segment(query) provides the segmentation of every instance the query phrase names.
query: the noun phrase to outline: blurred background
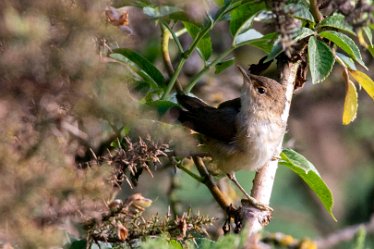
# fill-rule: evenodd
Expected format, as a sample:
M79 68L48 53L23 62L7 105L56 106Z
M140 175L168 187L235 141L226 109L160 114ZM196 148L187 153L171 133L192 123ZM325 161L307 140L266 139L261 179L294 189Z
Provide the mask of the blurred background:
M138 107L138 103L142 96L136 78L126 66L112 63L106 56L110 48L124 47L135 49L165 73L161 58L160 30L139 8L127 7L128 22L124 30L106 21L105 9L113 4L108 1L56 1L36 0L32 1L14 0L0 3L0 182L0 245L7 241L17 241L21 248L42 248L60 244L66 237L66 232L76 234L76 229L70 223L96 214L94 210L113 194L112 187L106 180L111 173L109 167L90 167L89 171L77 167L77 158L84 159L88 148L95 148L111 137L114 130L124 124L142 134L149 134L154 138L187 147L192 143L186 137L188 133L179 127L164 129L156 129L145 120L156 119L156 114ZM363 91L359 91L359 105L357 119L348 126L341 125L345 88L341 69L336 67L326 82L313 86L309 80L303 88L296 90L292 104L285 147L291 147L302 154L314 164L332 191L335 199L334 212L338 222L334 222L308 187L290 169L279 167L270 205L275 209L270 225L266 227L266 232L281 232L299 238L319 239L351 225L369 222L374 216L374 101ZM153 204L146 212L166 214L171 200L181 213L188 209L219 218L209 230L216 237L223 224L223 214L205 187L183 172L170 167L153 170L153 178L148 174L141 174L136 188L131 189L125 184L118 196L122 198L138 192L153 200ZM242 79L234 66L217 75L212 71L204 76L194 90L194 94L214 105L226 100L238 97ZM231 40L227 23L222 23L211 33L214 53L218 54L230 46ZM237 63L246 66L258 62L265 54L256 48L245 46L233 52ZM186 63L180 81L184 84L204 66L196 53ZM49 214L74 213L78 210L84 210L83 214L40 225L34 218ZM195 19L203 18L204 10L197 0L187 3L176 2ZM239 203L241 196L224 178L220 182L234 203ZM254 173L242 171L238 175L239 180L246 189L250 189ZM370 54L363 52L362 57L369 69L368 74L374 79L374 60ZM373 232L367 238L367 248L374 247ZM277 69L273 66L264 73L269 76L275 76ZM181 37L183 46L187 46L191 40L185 35ZM352 248L349 241L335 248ZM173 59L177 49L171 44L170 51ZM122 1L114 6L125 6ZM192 163L185 160L187 166Z

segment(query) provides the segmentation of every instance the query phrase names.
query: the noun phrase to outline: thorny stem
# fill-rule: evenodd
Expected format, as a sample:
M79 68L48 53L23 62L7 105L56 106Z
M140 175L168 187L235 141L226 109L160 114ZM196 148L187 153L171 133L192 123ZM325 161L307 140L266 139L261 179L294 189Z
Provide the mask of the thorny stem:
M319 9L318 2L318 0L310 0L310 10L313 16L317 23L318 23L323 19L323 15L321 13Z

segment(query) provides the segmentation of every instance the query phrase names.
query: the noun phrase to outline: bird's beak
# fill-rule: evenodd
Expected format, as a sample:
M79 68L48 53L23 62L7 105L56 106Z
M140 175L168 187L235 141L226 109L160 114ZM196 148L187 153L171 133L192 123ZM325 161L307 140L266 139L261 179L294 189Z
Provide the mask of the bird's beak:
M239 71L243 76L246 82L247 81L248 83L252 83L250 77L248 73L244 68L239 65L237 65L237 68Z

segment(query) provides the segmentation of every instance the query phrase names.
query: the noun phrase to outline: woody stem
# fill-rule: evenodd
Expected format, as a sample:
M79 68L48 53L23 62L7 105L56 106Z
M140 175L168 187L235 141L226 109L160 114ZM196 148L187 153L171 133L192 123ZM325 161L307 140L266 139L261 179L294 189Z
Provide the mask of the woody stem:
M278 165L278 159L270 161L262 168L257 172L254 180L253 181L253 186L251 192L251 196L255 198L259 202L267 205L269 204L273 186L276 172ZM294 88L294 83L296 79L297 73L299 67L299 63L294 63L286 60L278 61L278 67L280 74L280 83L284 86L286 90L285 94L286 99L286 103L281 117L282 121L286 123L288 119L290 106ZM248 238L262 229L263 225L259 222L260 218L255 215L247 215L246 222L248 230ZM278 145L277 157L281 151L282 142Z

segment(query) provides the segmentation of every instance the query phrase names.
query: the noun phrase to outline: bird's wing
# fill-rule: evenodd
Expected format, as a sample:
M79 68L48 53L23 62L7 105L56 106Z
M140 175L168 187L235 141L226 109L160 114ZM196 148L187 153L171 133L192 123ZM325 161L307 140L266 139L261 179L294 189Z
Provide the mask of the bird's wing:
M236 117L241 108L237 108L237 101L232 102L236 105L225 104L221 104L219 108L216 108L209 106L196 98L180 95L184 97L177 97L179 102L186 110L178 109L178 119L181 123L190 128L208 137L228 143L232 141L236 134Z

